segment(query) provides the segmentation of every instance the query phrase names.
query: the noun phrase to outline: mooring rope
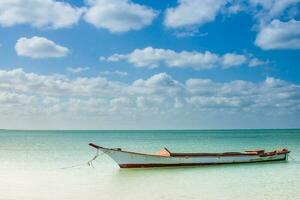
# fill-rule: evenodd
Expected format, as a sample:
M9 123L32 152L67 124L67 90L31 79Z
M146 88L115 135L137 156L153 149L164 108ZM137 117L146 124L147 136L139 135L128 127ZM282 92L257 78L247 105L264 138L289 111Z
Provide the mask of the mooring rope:
M105 154L104 153L103 151L102 154L99 154L99 149L97 149L96 155L91 159L87 162L88 166L90 166L94 168L93 163L93 161L97 159L99 155Z
M93 160L94 162L97 158L105 153L105 151L103 151L100 155L99 153L99 149L97 149L96 155L91 159L84 163L71 166L60 168L63 169L68 169L82 166L86 166L86 165L91 167L94 168L95 168L93 164Z
M294 161L296 160L288 154L288 158L290 158Z

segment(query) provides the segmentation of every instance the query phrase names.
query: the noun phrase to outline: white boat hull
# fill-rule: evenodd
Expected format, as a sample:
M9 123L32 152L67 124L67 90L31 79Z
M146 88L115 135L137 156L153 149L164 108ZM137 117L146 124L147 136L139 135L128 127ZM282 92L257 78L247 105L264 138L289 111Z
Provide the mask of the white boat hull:
M287 160L288 153L282 153L271 155L264 156L258 155L253 155L249 154L249 155L244 154L244 155L239 154L223 155L218 156L212 155L205 155L199 156L195 155L187 156L165 156L146 154L131 152L123 151L119 149L115 149L97 148L102 151L109 156L122 168L132 168L155 167L178 166L210 165L219 164L247 163L255 162L278 161L283 160Z

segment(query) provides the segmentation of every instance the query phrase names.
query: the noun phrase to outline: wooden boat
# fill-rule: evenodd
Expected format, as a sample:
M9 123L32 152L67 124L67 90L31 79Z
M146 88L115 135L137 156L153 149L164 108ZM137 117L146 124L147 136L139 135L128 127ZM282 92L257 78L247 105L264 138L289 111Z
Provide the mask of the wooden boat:
M165 148L161 150L155 154L148 154L126 151L119 148L106 148L90 143L89 145L101 151L109 156L118 164L120 168L134 168L157 167L184 166L207 165L225 164L242 163L262 162L277 161L283 161L288 159L289 150L285 149L276 150L268 152L261 150L253 150L242 152L235 152L213 153L174 153Z

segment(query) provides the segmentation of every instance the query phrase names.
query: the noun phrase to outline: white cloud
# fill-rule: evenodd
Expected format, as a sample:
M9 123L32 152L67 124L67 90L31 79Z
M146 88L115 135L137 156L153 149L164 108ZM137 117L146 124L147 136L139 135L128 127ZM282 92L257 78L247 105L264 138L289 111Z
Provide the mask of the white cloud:
M21 69L16 69L8 71L0 70L0 90L11 91L9 90L14 90L21 93L34 92L41 94L39 95L54 96L59 96L63 94L71 96L90 96L94 94L104 95L111 92L113 88L117 89L123 85L121 84L107 81L107 79L100 77L95 77L89 78L83 77L79 77L73 80L69 79L63 75L40 75L33 73L26 73Z
M101 75L105 75L103 76L107 75L105 76L112 75L122 76L126 76L129 74L127 72L123 71L116 70L114 71L104 71L98 73Z
M188 29L190 28L186 28L182 30L178 30L174 32L174 35L179 38L190 37L194 36L197 37L204 37L208 35L208 33L200 33L198 29L197 31L197 29L193 27L194 28Z
M146 26L151 24L153 20L157 15L157 11L143 5L138 4L134 3L130 0L88 0L87 2L90 6L87 11L84 17L87 22L99 28L103 28L108 30L113 33L126 32L132 30L138 30Z
M172 28L177 28L193 26L200 26L206 23L213 21L216 17L218 13L221 9L223 5L225 5L227 1L225 0L179 0L178 2L178 6L174 8L168 8L166 11L165 16L165 20L164 22L165 26Z
M6 105L14 106L19 105L24 105L32 103L34 103L35 98L34 96L30 96L22 94L20 94L12 92L0 92L0 103Z
M58 126L53 128L74 128L74 126L84 128L138 128L153 127L153 123L160 127L179 127L186 127L187 123L194 127L190 122L196 123L198 128L202 127L199 123L211 118L210 123L218 127L223 123L222 119L215 121L216 117L222 115L226 120L232 118L232 126L236 125L236 120L249 126L251 115L259 121L264 120L266 125L272 118L281 120L285 120L290 117L297 117L300 110L300 86L271 77L261 82L253 82L238 80L226 82L218 82L208 79L189 79L182 83L166 73L155 74L147 79L139 79L129 83L122 83L105 79L101 77L77 77L72 79L61 75L45 75L24 72L22 69L0 70L0 127L7 127L13 117L13 122L25 120L24 123L32 120L33 128L50 128L46 125L39 127L43 123L51 121ZM36 123L39 119L43 119L40 123ZM204 128L208 126L205 122Z
M115 112L129 107L130 106L135 106L131 100L127 97L120 96L122 97L117 97L110 100L109 103L109 111L111 112Z
M269 61L268 60L266 61L261 60L257 58L253 58L251 59L250 59L249 63L249 67L255 67L263 65L265 65L269 64Z
M224 69L229 68L234 66L238 66L244 64L247 60L246 56L242 55L240 55L232 53L227 53L223 56L222 61L222 65Z
M16 42L15 49L16 51L19 56L24 56L34 58L55 58L62 57L66 56L69 50L65 47L58 45L52 41L47 39L48 38L33 36L35 37L29 38L23 37L18 39L17 44Z
M276 49L298 49L300 44L299 39L299 22L294 19L298 14L298 7L300 0L249 0L249 9L253 15L254 19L256 19L257 23L253 28L258 32L255 42L256 45L265 50ZM285 22L281 21L284 20Z
M28 24L34 27L48 27L56 29L70 26L77 23L84 9L76 8L65 2L52 0L0 0L0 25L5 26L12 26L20 24Z
M68 72L75 73L81 73L85 71L87 71L91 68L87 67L69 67L66 69Z
M159 107L160 105L164 103L165 99L162 97L156 96L146 97L144 96L140 96L136 98L136 103L137 107L142 108L142 109L152 107L152 108Z
M154 75L146 80L141 79L135 80L129 88L129 92L132 94L138 94L142 95L146 94L150 95L151 94L164 94L162 93L168 94L172 96L176 95L178 92L182 90L183 86L182 84L175 80L169 75L165 73L160 73Z
M245 12L251 15L258 22L253 26L253 30L259 30L266 27L273 19L284 20L288 20L295 19L298 14L298 7L300 0L251 0L247 1L233 0L178 0L177 6L166 9L164 23L165 27L176 29L175 36L182 37L196 36L199 31L199 27L207 23L213 22L219 14L223 16L236 14L240 12Z
M55 97L47 96L43 99L42 103L43 101L43 104L48 105L52 105L56 104L60 102L60 99Z
M233 1L233 3L229 4L228 8L225 10L225 14L226 13L230 15L236 14L240 12L248 10L247 9L246 2L241 1L237 0L238 1Z
M274 18L279 17L283 14L285 10L295 5L300 2L300 0L250 0L250 4L253 6L257 6L259 10L257 14L257 17L261 19L259 20L266 20L265 18L269 19L273 19Z
M197 70L211 69L217 67L228 68L245 64L247 64L247 56L232 53L228 53L222 56L216 54L209 51L202 52L192 51L191 52L187 51L176 52L172 50L168 49L162 49L147 47L143 49L136 49L132 52L128 54L115 54L106 58L100 56L100 60L105 60L109 62L116 62L121 60L125 60L137 67L142 67L153 68L161 66L184 68L191 67Z
M259 32L256 38L255 44L261 48L265 50L278 49L300 49L300 21L292 20L291 20L287 22L282 22L278 20L273 20L270 24L262 28Z
M239 98L235 97L218 97L212 96L214 97L198 96L194 96L187 99L187 102L193 105L203 107L209 108L214 107L224 107L222 108L231 107L240 107L241 102Z

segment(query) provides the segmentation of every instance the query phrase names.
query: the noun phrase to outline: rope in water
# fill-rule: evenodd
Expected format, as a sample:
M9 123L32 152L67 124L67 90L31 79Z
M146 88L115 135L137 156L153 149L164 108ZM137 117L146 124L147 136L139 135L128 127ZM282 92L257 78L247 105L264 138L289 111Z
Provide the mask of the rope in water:
M90 166L94 168L93 163L93 161L97 159L99 156L99 155L103 155L104 153L103 151L102 154L99 154L99 149L97 149L96 155L91 159L87 162L88 166Z
M101 152L103 153L99 154L99 149L97 149L96 155L91 159L84 163L71 166L60 168L63 169L68 169L82 166L86 166L86 165L91 167L94 168L95 168L93 165L93 161L94 161L100 156L104 154L106 152Z
M288 154L288 158L290 158L295 161L295 159Z

